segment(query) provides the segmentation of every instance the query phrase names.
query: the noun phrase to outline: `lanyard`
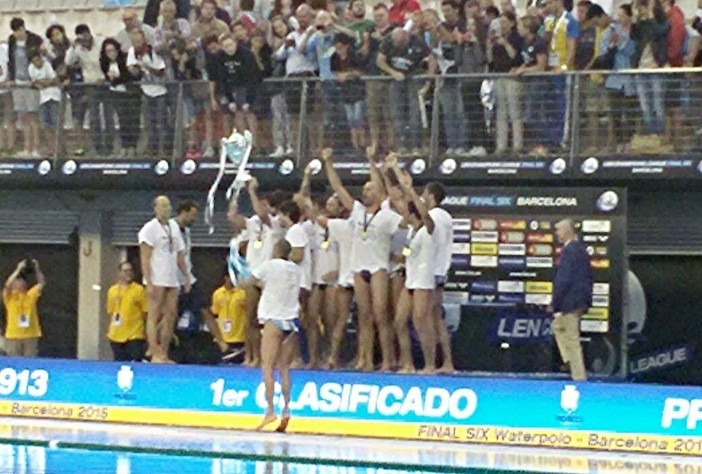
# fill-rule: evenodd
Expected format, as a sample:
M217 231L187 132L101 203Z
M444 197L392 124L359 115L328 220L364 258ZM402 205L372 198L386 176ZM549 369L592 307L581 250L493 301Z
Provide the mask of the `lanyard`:
M23 314L26 314L30 312L28 308L26 306L26 300L28 293L28 291L26 291L21 293L20 306L21 310L19 311Z
M419 228L415 229L411 226L410 226L407 234L405 247L410 247L410 245L413 239L416 235Z
M373 213L373 214L369 220L367 219L369 214L364 212L363 231L365 233L367 233L369 227L372 222L376 216L380 211L380 208Z
M170 226L170 222L169 221L167 225L165 225L161 224L162 229L167 236L168 237L169 245L169 253L173 253L173 241L172 230Z

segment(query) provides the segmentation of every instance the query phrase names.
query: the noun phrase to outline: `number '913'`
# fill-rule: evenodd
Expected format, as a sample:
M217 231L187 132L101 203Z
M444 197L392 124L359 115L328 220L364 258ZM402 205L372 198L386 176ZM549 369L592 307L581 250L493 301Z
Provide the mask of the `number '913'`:
M42 369L34 370L24 370L20 371L10 368L4 368L0 370L0 395L10 395L14 394L23 395L28 395L32 397L40 397L46 394L48 388L49 376L47 371Z

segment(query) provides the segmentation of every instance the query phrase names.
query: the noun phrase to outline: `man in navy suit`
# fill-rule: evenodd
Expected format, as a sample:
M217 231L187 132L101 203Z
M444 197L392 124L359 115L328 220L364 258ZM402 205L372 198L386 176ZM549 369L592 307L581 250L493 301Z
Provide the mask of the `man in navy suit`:
M578 241L574 222L570 219L564 219L556 224L555 231L559 242L563 244L560 260L553 283L553 297L551 305L554 317L552 327L553 333L563 361L570 366L572 380L585 380L586 376L580 339L580 318L590 308L592 296L593 278L589 255L584 245Z

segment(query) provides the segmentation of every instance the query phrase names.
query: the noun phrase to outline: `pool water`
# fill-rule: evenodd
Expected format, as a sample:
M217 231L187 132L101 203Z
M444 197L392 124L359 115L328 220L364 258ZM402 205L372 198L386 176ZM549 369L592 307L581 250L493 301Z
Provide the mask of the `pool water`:
M364 474L434 473L438 471L414 470L400 470L378 467L365 467L357 465L304 463L273 460L255 460L236 458L216 458L204 456L179 456L163 454L63 448L53 448L35 445L24 445L0 444L0 474L83 474L88 473L111 474L153 474L157 473L200 474L204 473L219 474ZM477 469L473 472L489 472ZM453 472L453 470L445 470L441 472Z

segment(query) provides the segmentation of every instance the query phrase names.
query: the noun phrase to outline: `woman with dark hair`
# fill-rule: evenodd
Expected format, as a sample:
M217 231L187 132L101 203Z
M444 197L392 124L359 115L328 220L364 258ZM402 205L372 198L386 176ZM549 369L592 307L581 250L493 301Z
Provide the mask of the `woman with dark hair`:
M127 56L116 39L108 37L103 43L100 55L100 66L106 81L110 86L105 102L105 113L116 115L120 126L121 157L131 158L135 156L136 146L139 136L139 116L138 97L128 86L132 78L126 63Z
M65 28L59 24L55 24L47 28L45 35L49 42L47 50L47 55L52 67L56 73L61 83L63 83L68 80L70 75L65 63L66 54L71 47L71 44L66 35Z

